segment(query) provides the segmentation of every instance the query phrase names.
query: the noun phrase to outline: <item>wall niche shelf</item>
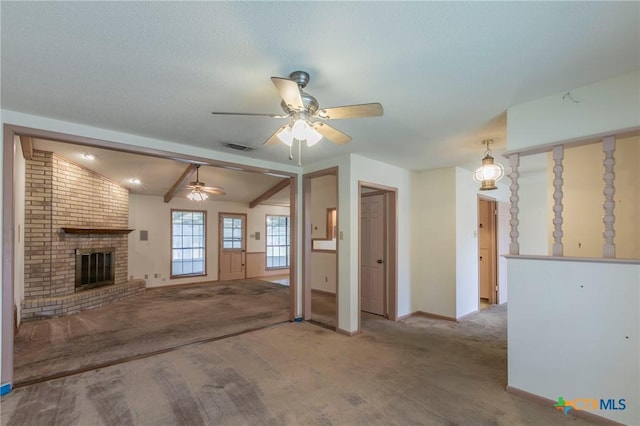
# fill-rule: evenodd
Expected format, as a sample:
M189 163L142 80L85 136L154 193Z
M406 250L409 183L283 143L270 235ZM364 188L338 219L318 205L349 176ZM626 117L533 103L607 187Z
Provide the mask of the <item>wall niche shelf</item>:
M85 235L96 234L121 235L130 233L135 229L103 228L81 228L63 227L62 230L67 234L81 234Z

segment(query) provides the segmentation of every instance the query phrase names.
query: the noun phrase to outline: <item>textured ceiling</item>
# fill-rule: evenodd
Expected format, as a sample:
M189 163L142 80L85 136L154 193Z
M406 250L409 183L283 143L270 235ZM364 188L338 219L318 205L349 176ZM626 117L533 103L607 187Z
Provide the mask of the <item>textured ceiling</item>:
M268 77L285 76L299 68L312 74L306 90L319 100L321 107L380 101L385 107L384 117L333 121L334 126L354 137L350 144L338 147L325 140L303 153L303 163L352 152L414 170L455 165L472 168L482 155L481 139L495 138L497 153L505 148L505 110L512 105L570 89L637 69L640 62L640 2L591 2L1 2L1 56L2 108L96 126L196 146L222 150L221 142L235 142L260 148L240 155L287 163L289 154L284 146L261 147L262 143L283 121L269 118L212 116L210 111L230 111L280 113L279 97Z
M32 142L34 149L55 153L81 166L97 173L120 185L129 188L131 193L146 195L164 196L182 175L190 163L172 160L91 147L86 147L54 141L36 139ZM283 177L274 176L209 166L204 165L199 168L199 180L209 186L221 186L227 194L213 196L209 199L216 201L230 201L248 204L281 181ZM261 204L289 205L289 192L287 187ZM190 191L185 188L176 193L175 197L185 197ZM92 154L95 158L91 160L85 158L85 154ZM195 181L197 177L194 173L188 181ZM130 181L134 178L141 182L135 185Z

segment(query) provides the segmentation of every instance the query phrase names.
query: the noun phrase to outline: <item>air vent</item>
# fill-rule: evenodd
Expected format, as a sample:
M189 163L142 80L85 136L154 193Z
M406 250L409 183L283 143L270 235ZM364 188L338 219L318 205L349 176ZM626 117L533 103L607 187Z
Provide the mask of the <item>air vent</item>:
M242 144L234 143L223 143L223 146L236 150L243 151L251 151L255 149L255 147Z

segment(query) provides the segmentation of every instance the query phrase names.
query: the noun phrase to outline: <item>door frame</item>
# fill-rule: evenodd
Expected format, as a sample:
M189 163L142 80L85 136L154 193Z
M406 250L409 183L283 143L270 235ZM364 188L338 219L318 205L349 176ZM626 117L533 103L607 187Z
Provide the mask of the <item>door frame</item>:
M357 212L358 216L358 333L361 332L361 308L360 304L361 290L361 276L360 272L361 264L361 234L362 230L361 217L361 203L363 195L363 188L373 189L381 192L385 194L384 202L386 211L385 230L385 251L387 255L385 283L385 293L387 296L386 308L387 312L387 318L392 321L398 321L398 249L397 236L398 238L398 188L373 183L359 180L358 183L358 208Z
M336 234L336 246L335 255L336 259L335 278L336 288L335 297L336 303L335 330L339 330L339 317L340 307L339 289L340 285L339 278L339 235L340 231L339 222L340 209L339 196L339 166L329 168L325 169L303 175L303 257L302 261L303 279L303 317L306 321L312 319L311 300L312 302L311 275L312 231L311 214L311 180L314 178L332 175L336 177L336 220L335 224Z
M498 232L497 228L498 222L498 201L494 198L478 194L476 225L479 229L480 217L480 205L481 201L489 202L493 208L494 214L490 215L491 227L491 233L490 248L492 260L490 277L491 275L491 288L489 300L489 305L497 304L498 298L499 287L498 278ZM480 237L478 232L477 242L478 252L478 310L480 310L481 304L481 269L479 257L480 247Z
M221 269L221 264L223 253L223 232L222 225L224 216L243 216L243 235L242 239L243 247L242 251L243 255L243 272L244 276L238 279L246 279L247 239L247 213L218 212L218 281L223 281L220 279ZM266 238L265 243L266 245Z

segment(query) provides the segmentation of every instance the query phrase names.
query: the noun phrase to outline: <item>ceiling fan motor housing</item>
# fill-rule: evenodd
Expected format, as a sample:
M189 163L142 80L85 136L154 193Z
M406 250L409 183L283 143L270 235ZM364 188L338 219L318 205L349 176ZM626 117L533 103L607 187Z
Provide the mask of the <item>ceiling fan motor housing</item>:
M308 73L304 71L294 71L289 75L289 79L297 83L298 85L301 89L305 87L309 83L310 79L310 77Z

